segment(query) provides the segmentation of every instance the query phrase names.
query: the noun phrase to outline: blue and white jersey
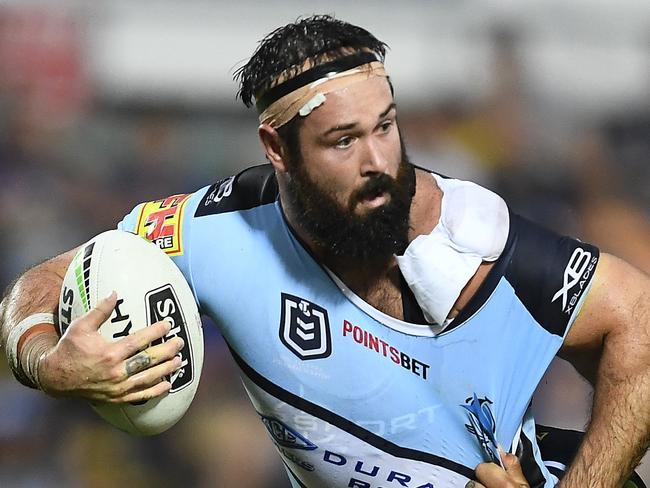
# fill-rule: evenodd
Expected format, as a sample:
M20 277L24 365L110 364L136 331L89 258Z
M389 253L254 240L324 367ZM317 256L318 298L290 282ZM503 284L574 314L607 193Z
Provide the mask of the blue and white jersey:
M313 258L288 226L277 198L277 185L271 165L257 166L190 195L179 195L139 205L120 224L119 228L145 235L170 254L189 282L202 312L212 318L223 334L242 373L243 382L255 408L273 440L295 487L435 488L462 487L473 477L476 464L497 459L497 444L508 450L515 445L532 488L554 486L537 448L533 418L528 411L530 399L545 370L557 352L586 295L599 257L598 249L573 239L558 236L512 214L506 247L475 296L450 326L437 336L427 324L398 320L370 307Z

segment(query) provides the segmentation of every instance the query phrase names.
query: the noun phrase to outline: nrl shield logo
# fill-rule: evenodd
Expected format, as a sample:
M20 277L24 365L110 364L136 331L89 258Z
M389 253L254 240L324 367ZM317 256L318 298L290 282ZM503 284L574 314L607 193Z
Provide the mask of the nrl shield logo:
M281 317L279 335L280 339L284 345L301 359L306 360L325 358L331 354L331 341L328 315L325 309L307 300L285 293L281 293Z

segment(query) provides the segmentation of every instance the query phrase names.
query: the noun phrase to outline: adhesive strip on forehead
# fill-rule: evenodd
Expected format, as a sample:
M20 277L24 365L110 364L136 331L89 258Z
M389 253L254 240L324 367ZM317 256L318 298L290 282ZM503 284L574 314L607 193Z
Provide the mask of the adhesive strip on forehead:
M277 129L286 123L302 111L302 115L308 115L315 108L324 103L326 94L339 90L358 82L367 80L373 77L387 77L382 63L375 61L366 65L358 66L349 70L319 79L284 96L272 103L259 117L260 123L268 124Z

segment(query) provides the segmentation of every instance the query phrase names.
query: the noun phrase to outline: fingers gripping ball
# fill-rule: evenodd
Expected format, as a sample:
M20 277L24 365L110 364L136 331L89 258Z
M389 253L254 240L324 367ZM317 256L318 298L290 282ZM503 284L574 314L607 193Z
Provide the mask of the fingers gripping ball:
M145 371L157 372L155 362L167 341L182 339L182 347L174 360L179 369L161 378L172 383L168 393L156 398L137 403L96 403L92 405L99 415L117 428L134 434L151 435L167 430L183 416L195 395L202 369L204 348L200 317L192 292L179 269L168 256L155 245L134 234L115 230L100 234L81 247L68 268L62 287L59 303L59 325L62 335L72 321L92 310L114 290L117 295L117 302L107 319L98 329L103 338L110 342L120 341L160 321L169 321L169 331L149 343L129 346L135 349L129 358L124 359L124 376L133 378Z
M507 453L500 449L500 453L503 467L493 463L482 463L477 466L475 471L478 481L469 481L464 488L529 488L529 485L523 473L519 460L515 455Z

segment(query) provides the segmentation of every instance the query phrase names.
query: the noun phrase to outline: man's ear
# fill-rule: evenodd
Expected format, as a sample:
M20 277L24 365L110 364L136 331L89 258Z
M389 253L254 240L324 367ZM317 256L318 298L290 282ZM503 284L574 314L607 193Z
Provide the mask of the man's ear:
M275 129L268 124L261 124L258 129L258 135L268 160L274 167L277 172L286 172L288 168L287 161L287 153L285 145Z

